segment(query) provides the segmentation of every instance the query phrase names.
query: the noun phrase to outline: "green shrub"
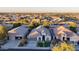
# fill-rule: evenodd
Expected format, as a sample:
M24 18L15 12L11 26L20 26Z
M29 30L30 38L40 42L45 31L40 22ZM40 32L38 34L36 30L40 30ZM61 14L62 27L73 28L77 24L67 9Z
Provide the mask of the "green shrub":
M37 41L37 47L43 47L43 42L39 41L38 43Z
M37 47L49 47L50 46L50 42L48 41L40 41L38 42L37 43Z

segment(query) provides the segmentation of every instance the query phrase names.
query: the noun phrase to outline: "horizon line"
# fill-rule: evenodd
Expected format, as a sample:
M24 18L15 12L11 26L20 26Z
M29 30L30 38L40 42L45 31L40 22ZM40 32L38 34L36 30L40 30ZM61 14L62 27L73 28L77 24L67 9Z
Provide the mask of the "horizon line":
M0 13L79 13L79 8L77 7L0 7Z

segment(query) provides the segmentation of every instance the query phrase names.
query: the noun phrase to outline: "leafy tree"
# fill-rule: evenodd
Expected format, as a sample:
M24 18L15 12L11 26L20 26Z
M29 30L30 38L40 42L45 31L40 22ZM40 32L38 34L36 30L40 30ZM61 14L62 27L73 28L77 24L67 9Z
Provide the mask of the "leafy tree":
M45 27L49 27L50 24L49 21L45 20L43 22L43 26Z
M36 28L35 27L32 23L28 25L30 29Z
M31 23L35 25L36 26L38 26L40 24L41 20L39 19L32 19Z
M13 23L13 28L20 26L21 26L21 23L15 22L17 23Z
M40 19L33 19L29 25L29 28L33 29L34 28L40 25Z
M70 28L69 26L70 30L76 33L77 32L76 27L74 27L70 26Z
M58 44L55 46L54 46L52 50L55 51L74 51L75 50L75 46L71 44L65 43L67 42L63 42L59 44Z
M74 32L76 33L77 32L76 27L77 29L77 24L74 22L68 22L69 26L69 29Z
M66 22L70 25L68 26L77 27L77 24L74 22Z
M20 19L18 22L18 23L25 24L29 24L29 19Z
M6 27L5 27L1 25L0 26L0 41L6 40L5 39L8 35L8 33Z

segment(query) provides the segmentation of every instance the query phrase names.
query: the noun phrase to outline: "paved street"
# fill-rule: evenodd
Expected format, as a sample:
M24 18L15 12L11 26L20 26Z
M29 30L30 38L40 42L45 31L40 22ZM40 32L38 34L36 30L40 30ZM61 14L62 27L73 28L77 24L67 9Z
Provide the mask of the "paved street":
M16 47L19 41L20 40L9 40L7 43L2 46L2 49L5 49L12 48Z

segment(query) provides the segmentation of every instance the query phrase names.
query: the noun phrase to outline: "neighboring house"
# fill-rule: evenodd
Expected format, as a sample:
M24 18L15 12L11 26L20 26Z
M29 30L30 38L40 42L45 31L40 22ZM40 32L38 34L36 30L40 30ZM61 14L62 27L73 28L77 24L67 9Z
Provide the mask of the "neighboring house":
M75 33L68 29L62 26L59 27L54 30L56 35L56 38L62 40L60 41L67 40L71 42L78 43L79 43L79 36Z
M76 28L78 36L79 34L79 24L77 24L77 28Z
M41 37L43 35L47 36L51 36L50 32L48 31L50 30L46 28L41 25L31 31L31 33L26 37L30 40L38 40L40 36Z
M50 28L55 28L60 26L64 26L64 27L68 28L68 25L66 24L52 24L51 23Z
M6 23L2 24L9 30L13 28L13 24Z
M26 25L21 25L23 26L20 26L9 31L8 32L10 41L11 40L22 39L23 38L27 35L25 34L28 34L29 30L30 29L25 26Z
M0 19L0 24L4 23L2 22L4 21Z

